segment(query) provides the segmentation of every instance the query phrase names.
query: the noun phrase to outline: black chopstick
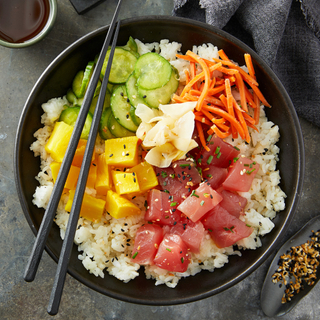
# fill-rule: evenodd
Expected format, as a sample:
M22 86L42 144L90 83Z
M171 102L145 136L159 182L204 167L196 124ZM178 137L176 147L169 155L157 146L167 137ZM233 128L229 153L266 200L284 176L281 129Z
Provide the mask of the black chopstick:
M65 183L82 131L89 109L100 74L105 56L109 46L116 23L120 7L122 0L119 0L102 49L98 60L87 89L67 150L64 158L46 210L39 229L38 234L28 261L24 276L25 281L33 281L35 277L44 248L52 225ZM105 95L103 92L106 88L110 72L114 49L120 25L119 20L116 31L114 36L112 56L110 55L109 61L104 78L93 119L84 158L79 177L75 197L73 203L81 203L77 205L78 215L79 216L83 195L85 188L85 181L81 182L81 177L86 180L90 164L85 168L86 156L91 159L100 119ZM54 307L60 305L55 303L50 310L55 311ZM82 185L83 191L81 196L79 185ZM63 261L67 264L69 257ZM58 295L58 291L54 299L55 301ZM69 221L72 221L70 213ZM73 237L71 242L70 248L73 242ZM90 140L93 145L90 147ZM63 255L66 257L67 252ZM62 270L58 273L62 274ZM62 284L61 293L63 286L63 282ZM59 264L61 259L60 255Z
M65 280L68 264L70 257L73 243L78 221L83 198L86 186L86 183L90 166L101 116L104 102L105 94L107 87L110 70L120 26L120 22L118 21L110 53L106 72L102 84L90 131L88 140L79 176L71 210L61 251L53 287L47 311L51 315L57 314L59 307L62 292Z

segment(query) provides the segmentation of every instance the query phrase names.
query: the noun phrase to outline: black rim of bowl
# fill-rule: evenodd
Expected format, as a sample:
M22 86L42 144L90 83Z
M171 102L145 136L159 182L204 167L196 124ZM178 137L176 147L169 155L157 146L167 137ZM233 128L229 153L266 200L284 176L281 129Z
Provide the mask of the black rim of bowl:
M300 158L296 164L297 176L296 182L293 187L295 196L287 209L288 213L280 228L277 231L277 235L254 263L244 269L242 273L223 284L211 289L206 288L203 292L196 294L191 293L184 296L175 296L173 300L164 296L154 299L141 298L137 295L122 294L121 292L111 291L109 289L96 284L84 277L70 267L67 272L76 279L92 289L111 297L128 302L149 305L170 305L186 303L206 298L231 287L249 275L261 265L276 248L293 218L293 215L298 205L302 188L304 173L305 158L303 140L300 124L293 105L289 97L280 81L271 69L252 49L236 38L229 34L219 29L204 23L189 19L167 16L150 16L146 17L141 17L122 20L121 27L141 22L160 22L164 24L172 24L191 25L191 27L203 29L212 33L233 43L250 54L253 58L271 77L280 91L289 109L295 130L297 148ZM18 196L25 216L34 234L37 235L38 231L33 222L30 215L27 202L21 182L21 174L19 157L22 147L21 143L23 126L32 101L37 93L37 89L43 82L45 78L55 67L55 66L78 47L89 39L106 33L109 26L105 26L87 34L73 43L60 54L47 68L40 77L34 86L24 106L18 125L15 143L14 158L14 172ZM47 245L46 250L56 263L59 259ZM153 282L152 285L156 288L154 284L154 280L147 280Z

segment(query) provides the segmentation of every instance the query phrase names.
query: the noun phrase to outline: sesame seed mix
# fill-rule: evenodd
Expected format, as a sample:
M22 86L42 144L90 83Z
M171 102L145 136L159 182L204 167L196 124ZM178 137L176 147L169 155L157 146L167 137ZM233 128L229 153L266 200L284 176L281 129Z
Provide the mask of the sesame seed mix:
M282 299L283 304L288 302L306 286L313 286L317 277L317 271L320 261L320 229L316 232L312 231L311 240L309 240L305 243L299 246L293 247L280 257L278 264L278 268L272 276L272 283L280 283L279 287L285 286L285 290Z

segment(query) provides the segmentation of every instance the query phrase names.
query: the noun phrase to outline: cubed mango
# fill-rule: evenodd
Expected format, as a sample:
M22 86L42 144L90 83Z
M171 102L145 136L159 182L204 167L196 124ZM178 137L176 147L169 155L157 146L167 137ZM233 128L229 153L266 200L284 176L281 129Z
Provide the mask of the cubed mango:
M107 194L108 190L112 188L112 180L110 171L110 167L108 165L107 166L105 153L101 153L97 159L97 177L95 185L95 188L98 194L105 195Z
M87 180L86 186L89 188L95 188L95 185L97 177L97 165L93 163L90 166L90 167Z
M117 138L113 139L109 139L105 141L105 147L106 161L108 165L114 165L119 166L130 167L134 166L138 164L138 145L139 139L135 136L128 136L130 137Z
M69 189L75 189L78 179L80 171L80 168L75 166L71 165L65 184L64 188ZM61 163L59 162L52 162L50 165L52 176L55 183L61 166Z
M84 195L82 204L80 212L80 216L84 218L93 222L97 222L101 220L102 215L104 212L106 201L94 197L90 195L85 193ZM71 211L73 201L75 193L75 190L70 190L69 194L69 198L65 208L66 211L69 212Z
M139 184L135 172L127 172L112 170L112 177L116 192L119 194L126 194L139 192L140 190Z
M140 214L141 210L134 204L124 197L111 190L109 190L107 194L106 209L107 212L113 217L117 219L132 215Z
M73 127L63 122L56 122L52 133L45 146L45 148L46 152L50 154L50 155L54 160L58 162L62 162L65 154L72 134L73 128Z
M72 165L76 166L81 167L82 161L83 161L83 157L85 152L87 142L88 141L84 139L80 139L77 146L72 163ZM95 159L95 151L93 151L92 160L93 163Z
M139 184L140 188L140 192L142 193L148 190L157 186L158 184L158 180L155 172L152 165L151 166L148 162L145 161L127 170L130 172L134 172L136 174Z

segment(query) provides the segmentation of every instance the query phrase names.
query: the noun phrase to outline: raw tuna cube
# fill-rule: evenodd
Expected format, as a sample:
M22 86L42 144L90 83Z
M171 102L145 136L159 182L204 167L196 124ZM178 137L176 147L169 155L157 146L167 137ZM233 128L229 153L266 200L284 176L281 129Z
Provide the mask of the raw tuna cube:
M239 156L240 152L231 145L215 135L214 134L208 144L210 151L203 150L197 158L197 163L202 166L209 165L214 165L214 166L226 168Z
M135 241L132 253L132 262L138 263L144 265L152 265L159 246L163 238L163 231L161 227L157 225L151 224L147 224L142 226L138 229L135 237Z
M201 243L203 238L205 229L204 228L203 224L199 221L197 222L193 222L189 219L185 218L171 228L170 232L173 234L179 234L182 239L189 249L193 252L198 253L200 248Z
M247 199L243 197L236 193L225 190L222 190L221 193L223 200L218 204L222 207L235 217L239 218L240 215L243 211L247 203Z
M195 222L202 218L204 215L221 201L222 201L222 196L210 187L210 184L206 183L202 183L199 187L190 194L187 199L178 206L178 210L182 212L194 222Z
M222 168L211 165L210 165L202 168L202 176L205 181L206 179L209 184L210 182L210 184L213 189L217 189L223 183L227 176L228 172L226 168Z
M161 268L174 272L184 272L187 270L189 262L188 254L188 250L186 245L183 241L180 236L176 234L172 234L168 233L164 237L159 247L158 251L154 260L154 264Z
M226 210L219 205L218 205L208 212L202 220L204 227L208 230L211 237L217 246L221 248L228 247L235 244L238 241L249 236L253 231L253 229L245 224L244 222L232 215Z
M160 168L156 167L155 169L159 182L161 189L167 192L175 198L175 201L178 201L179 203L185 199L192 190L191 188L185 188L186 184L179 180L173 168L172 167L164 168Z
M165 192L161 191L157 189L153 189L149 191L147 201L147 209L144 217L146 221L150 221L157 224L162 225L172 225L176 222L180 220L181 216L181 212L177 209L178 203L173 200L172 196Z
M251 185L254 178L259 169L259 164L245 157L240 157L230 168L227 177L222 185L224 189L234 191L246 192L250 190Z
M183 184L188 188L188 186L195 187L200 184L201 180L201 177L196 166L194 162L189 160L178 160L173 163L172 166L179 181Z

